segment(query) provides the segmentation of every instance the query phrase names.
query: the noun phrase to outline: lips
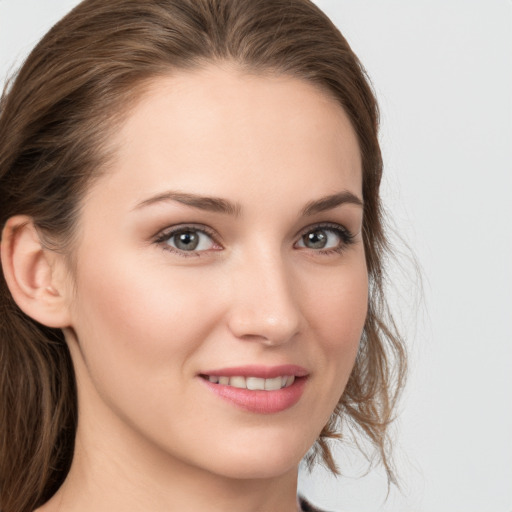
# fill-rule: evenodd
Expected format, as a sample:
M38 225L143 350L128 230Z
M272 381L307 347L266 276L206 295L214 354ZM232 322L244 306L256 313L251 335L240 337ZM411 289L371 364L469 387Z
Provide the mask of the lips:
M290 408L300 400L308 377L308 372L305 368L294 365L282 365L273 367L255 366L235 367L205 371L199 375L209 390L232 405L243 410L261 414L270 414L280 412Z

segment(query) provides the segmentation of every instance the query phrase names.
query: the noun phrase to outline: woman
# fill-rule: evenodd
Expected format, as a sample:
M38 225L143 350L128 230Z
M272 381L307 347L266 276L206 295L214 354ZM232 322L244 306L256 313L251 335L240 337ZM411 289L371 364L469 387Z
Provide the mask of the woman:
M377 138L378 108L359 62L340 33L309 0L86 0L55 26L35 48L2 99L0 123L0 222L2 226L1 351L1 508L2 512L109 510L297 511L296 488L299 460L321 460L336 472L327 441L340 436L344 424L355 426L373 442L391 478L386 433L404 370L404 349L387 313L382 288L385 241L379 198L382 164ZM302 499L301 510L312 509Z

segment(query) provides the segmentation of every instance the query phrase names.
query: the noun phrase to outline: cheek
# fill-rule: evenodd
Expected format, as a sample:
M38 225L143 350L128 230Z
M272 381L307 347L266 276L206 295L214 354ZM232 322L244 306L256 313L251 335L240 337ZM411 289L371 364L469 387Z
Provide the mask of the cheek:
M120 417L123 424L137 425L148 439L156 439L168 444L170 430L176 436L182 431L191 431L196 427L195 418L202 418L202 412L194 403L189 382L197 370L194 366L197 352L218 321L219 315L213 295L215 287L198 272L171 272L168 266L153 265L118 255L102 262L101 266L83 265L77 282L76 321L74 326L81 349L73 353L78 385L79 395L90 418L102 417L117 422ZM188 409L189 414L178 420L174 411Z
M342 272L327 279L315 294L311 294L308 306L310 313L310 324L313 329L320 333L325 350L331 353L342 352L350 346L357 345L360 339L367 313L368 301L368 280L366 266L360 264L351 267L349 271Z
M318 341L319 355L318 370L322 375L325 387L324 394L327 406L325 415L327 419L341 396L354 365L367 313L368 301L368 280L366 267L363 260L362 264L350 265L350 271L336 273L323 282L323 292L318 287L316 293L310 294L306 310L309 310L308 321L312 333L316 333L316 337Z
M76 329L85 357L94 358L97 363L105 367L113 363L119 371L144 372L149 368L152 372L161 368L178 368L177 362L182 361L199 346L217 319L216 303L208 297L208 289L199 272L170 272L157 266L152 266L121 257L103 261L101 266L83 266L81 277L77 285L79 291L76 306ZM198 323L198 311L201 311L201 321ZM86 261L95 261L92 257ZM144 269L139 272L133 269Z

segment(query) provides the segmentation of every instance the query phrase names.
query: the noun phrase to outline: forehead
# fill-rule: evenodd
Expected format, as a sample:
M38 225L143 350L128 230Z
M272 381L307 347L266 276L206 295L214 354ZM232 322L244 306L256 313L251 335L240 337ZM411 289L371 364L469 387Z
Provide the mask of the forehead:
M361 162L358 141L349 119L338 102L315 85L291 76L270 74L250 74L229 66L211 66L191 71L180 71L168 76L160 77L151 82L114 137L116 155L110 179L117 180L142 200L144 194L159 193L164 187L220 196L240 196L244 190L273 191L278 187L291 192L300 184L311 195L335 192L348 187L356 194L361 194Z

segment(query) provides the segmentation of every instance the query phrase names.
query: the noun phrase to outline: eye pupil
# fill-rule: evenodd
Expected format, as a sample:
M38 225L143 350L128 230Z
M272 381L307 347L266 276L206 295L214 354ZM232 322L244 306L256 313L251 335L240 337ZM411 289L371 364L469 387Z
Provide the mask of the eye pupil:
M307 248L320 249L325 247L327 243L328 237L324 230L316 230L306 234L303 238L304 244Z
M182 232L174 235L174 242L176 247L181 250L188 251L196 249L199 244L199 237L197 233L191 231Z

